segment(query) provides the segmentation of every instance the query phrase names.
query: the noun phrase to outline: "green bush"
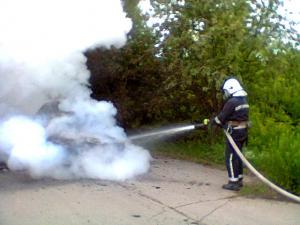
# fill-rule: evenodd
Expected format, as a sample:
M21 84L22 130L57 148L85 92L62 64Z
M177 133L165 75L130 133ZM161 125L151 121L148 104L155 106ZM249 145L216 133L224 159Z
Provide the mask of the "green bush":
M265 115L261 113L253 106L252 114L253 122L253 126L250 131L249 140L250 143L248 148L250 159L257 167L258 170L262 171L265 176L275 183L294 193L300 193L300 126L295 126L287 122L281 122L275 121L273 117L265 117Z

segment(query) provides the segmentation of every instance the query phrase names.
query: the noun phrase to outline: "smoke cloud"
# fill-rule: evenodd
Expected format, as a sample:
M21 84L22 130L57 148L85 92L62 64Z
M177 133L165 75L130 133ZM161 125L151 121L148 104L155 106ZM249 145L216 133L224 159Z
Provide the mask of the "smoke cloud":
M114 106L109 102L99 102L90 98L91 90L87 87L90 74L86 66L86 59L83 53L86 49L102 46L109 47L113 45L120 48L126 41L126 35L131 28L131 20L126 17L119 0L80 0L76 1L66 0L53 0L49 1L31 0L22 1L16 0L0 0L0 75L2 79L0 86L0 115L2 119L0 126L0 148L1 158L6 160L10 170L26 170L34 177L41 177L45 176L61 179L86 177L104 179L123 180L147 172L149 166L150 154L145 150L130 143L123 129L116 125L115 116L117 112Z

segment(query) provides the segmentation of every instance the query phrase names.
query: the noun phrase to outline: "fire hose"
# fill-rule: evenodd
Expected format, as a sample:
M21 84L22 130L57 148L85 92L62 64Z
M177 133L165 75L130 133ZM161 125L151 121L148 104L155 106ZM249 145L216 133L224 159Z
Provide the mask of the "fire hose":
M288 192L274 184L257 171L248 161L241 152L240 150L229 133L228 133L226 129L224 129L224 132L228 140L237 154L250 171L256 176L264 183L277 192L290 199L296 201L294 202L300 203L300 197Z

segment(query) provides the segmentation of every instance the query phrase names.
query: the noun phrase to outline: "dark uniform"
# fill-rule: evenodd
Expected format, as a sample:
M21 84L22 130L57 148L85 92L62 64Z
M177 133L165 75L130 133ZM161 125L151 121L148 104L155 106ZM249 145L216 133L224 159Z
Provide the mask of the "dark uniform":
M228 99L224 105L222 110L216 118L215 116L214 122L224 128L229 132L236 144L239 148L241 150L247 139L248 135L247 126L248 122L249 106L247 100L245 96L239 96L237 97L233 96ZM226 162L226 167L228 172L229 182L237 182L243 180L243 164L241 160L238 156L228 140L226 142L225 156Z

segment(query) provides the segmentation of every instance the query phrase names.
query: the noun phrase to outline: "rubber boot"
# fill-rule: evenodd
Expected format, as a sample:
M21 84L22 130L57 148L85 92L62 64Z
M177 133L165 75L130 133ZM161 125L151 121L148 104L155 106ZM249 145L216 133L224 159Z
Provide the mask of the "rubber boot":
M238 181L236 182L229 181L228 183L223 185L222 188L227 190L238 191L239 191L241 187Z
M243 186L243 178L239 178L238 183L241 189Z

